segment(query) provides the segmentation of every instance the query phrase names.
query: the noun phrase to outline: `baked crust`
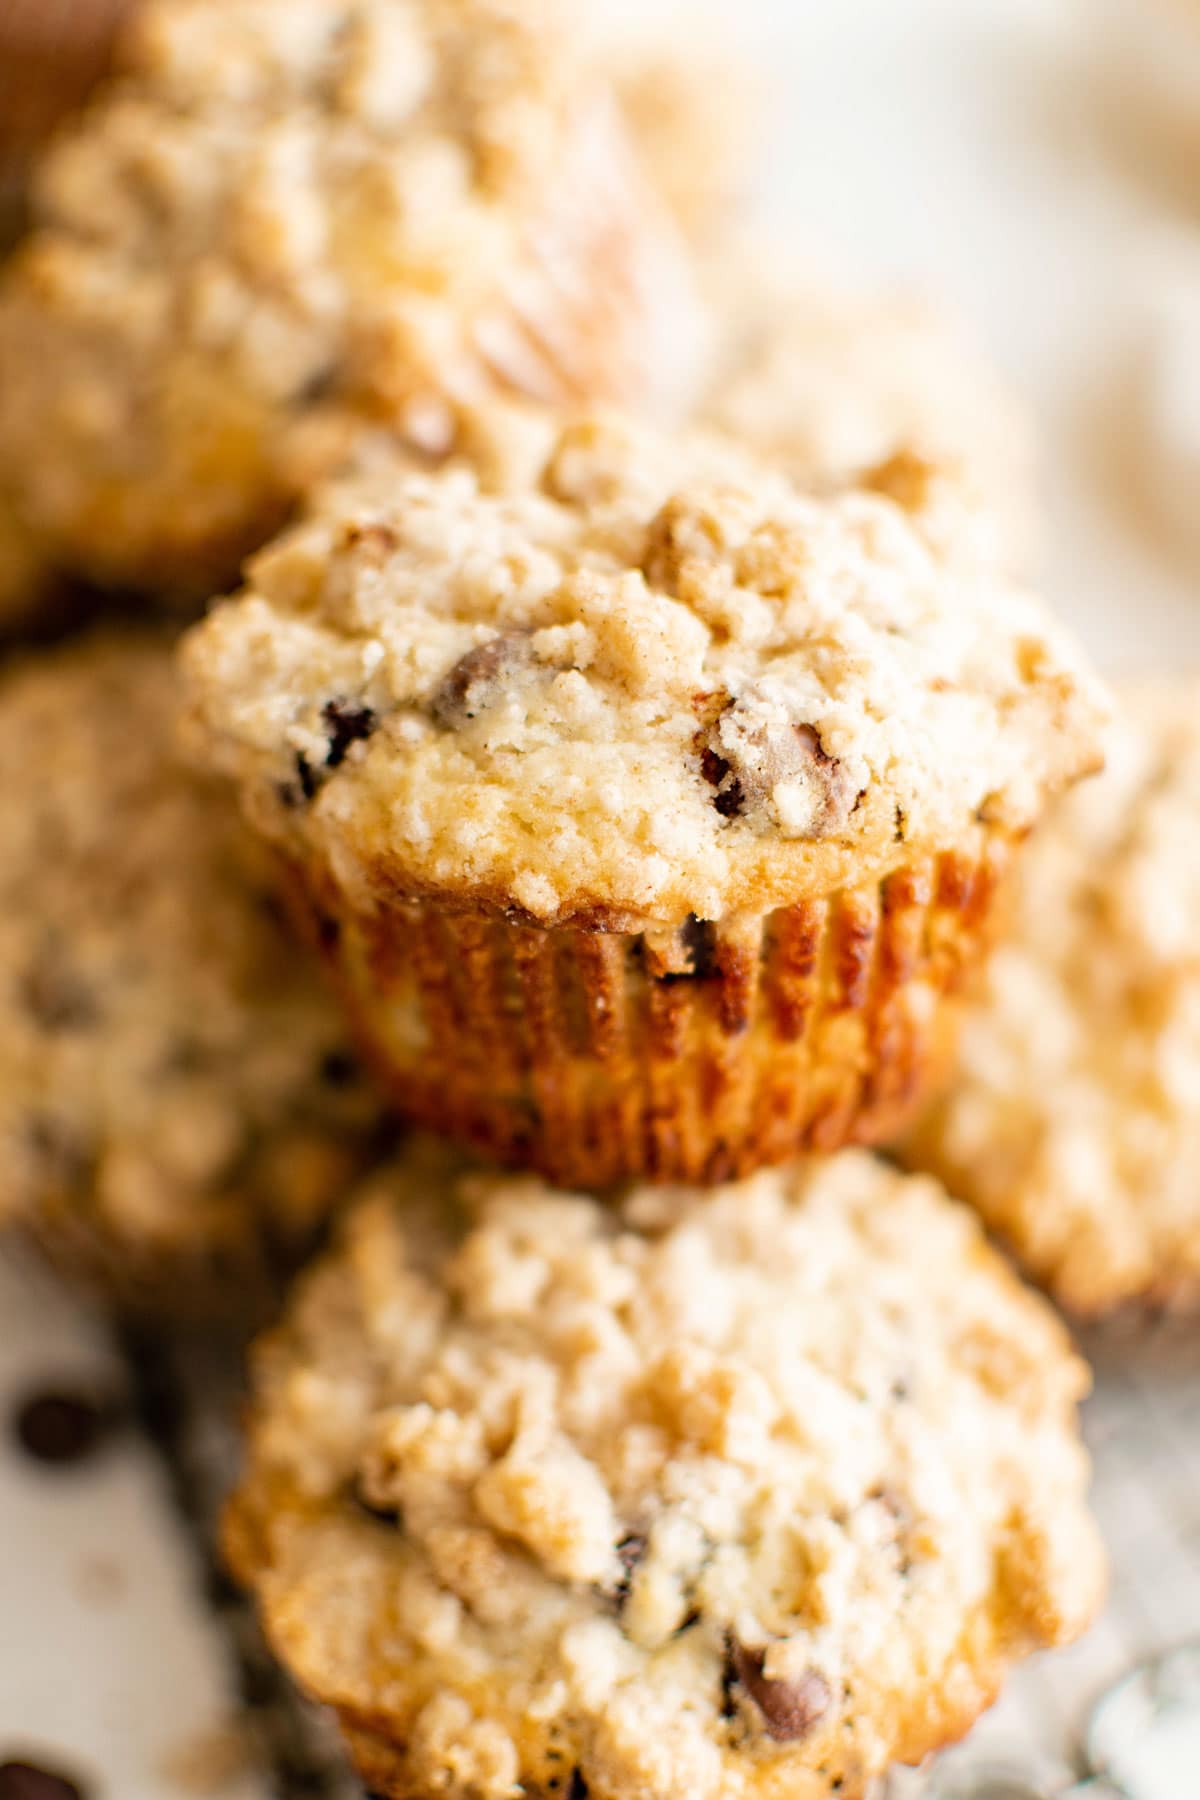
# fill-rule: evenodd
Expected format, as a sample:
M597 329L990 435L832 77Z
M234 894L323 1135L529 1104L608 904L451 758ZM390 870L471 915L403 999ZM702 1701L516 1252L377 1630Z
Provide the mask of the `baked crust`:
M205 597L235 579L241 558L276 530L308 483L339 463L366 426L382 423L423 448L436 448L447 430L447 404L503 388L558 402L586 396L670 407L688 390L702 335L702 311L671 222L639 170L608 92L590 73L554 0L226 0L217 16L205 0L146 0L118 43L119 74L48 153L35 184L35 228L0 281L0 479L47 552L93 581Z
M1200 829L1200 683L1185 678L1122 694L1106 773L1059 804L1032 842L1021 864L1010 929L992 961L964 1028L954 1084L902 1147L915 1166L933 1168L1007 1240L1026 1267L1072 1312L1095 1316L1129 1305L1194 1305L1200 1298L1200 1198L1194 1177L1200 1142L1200 881L1195 848Z
M462 463L427 475L402 465L326 491L306 521L255 560L244 593L217 608L185 643L193 743L201 757L234 777L258 826L296 861L331 868L352 909L420 899L552 925L598 923L629 932L766 912L874 882L919 854L970 852L982 824L1018 835L1039 816L1046 798L1097 763L1103 703L1078 653L1048 611L964 540L934 544L925 529L932 494L941 533L952 532L953 490L923 464L888 465L874 485L813 497L732 441L704 435L672 440L611 416L569 424L533 476L497 491Z
M253 1590L274 1649L309 1692L335 1709L365 1782L402 1800L505 1800L512 1792L606 1800L778 1800L861 1792L894 1759L915 1761L968 1726L1021 1654L1072 1638L1089 1621L1102 1585L1102 1552L1082 1500L1086 1469L1074 1413L1088 1375L1050 1311L1018 1285L969 1218L937 1189L852 1151L716 1191L634 1190L615 1209L523 1179L463 1170L449 1150L418 1143L351 1214L338 1252L302 1282L285 1323L258 1350L248 1472L228 1518L228 1550Z
M222 792L176 763L171 740L177 699L169 642L156 634L110 632L7 665L0 681L0 757L10 776L0 800L0 1223L32 1234L61 1266L121 1305L175 1314L253 1307L310 1245L348 1184L365 1169L383 1114L350 1056L337 1011L283 930L269 869Z

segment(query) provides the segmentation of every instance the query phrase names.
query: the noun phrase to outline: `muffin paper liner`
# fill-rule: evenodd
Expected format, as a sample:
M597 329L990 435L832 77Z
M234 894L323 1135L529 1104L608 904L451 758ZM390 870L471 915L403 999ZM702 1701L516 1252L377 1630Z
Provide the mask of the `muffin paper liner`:
M603 1187L629 1178L718 1182L812 1149L884 1140L909 1116L946 1060L961 978L979 956L1012 840L990 829L975 855L957 851L916 858L878 883L754 917L637 934L531 926L428 902L399 902L357 915L328 883L307 883L310 927L334 973L363 1046L405 1116L509 1164L532 1167L560 1186Z

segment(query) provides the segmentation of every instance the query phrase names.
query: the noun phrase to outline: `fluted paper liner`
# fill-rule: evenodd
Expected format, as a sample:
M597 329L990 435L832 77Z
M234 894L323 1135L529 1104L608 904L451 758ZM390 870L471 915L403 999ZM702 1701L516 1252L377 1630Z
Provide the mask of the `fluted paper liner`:
M992 830L976 855L954 852L917 858L877 883L758 916L639 934L531 926L429 902L399 902L361 916L346 912L331 889L308 912L365 1050L407 1118L469 1144L503 1163L531 1167L559 1185L597 1188L630 1178L716 1182L785 1160L804 1147L823 1151L889 1138L915 1109L946 1059L961 978L980 955L1011 840Z

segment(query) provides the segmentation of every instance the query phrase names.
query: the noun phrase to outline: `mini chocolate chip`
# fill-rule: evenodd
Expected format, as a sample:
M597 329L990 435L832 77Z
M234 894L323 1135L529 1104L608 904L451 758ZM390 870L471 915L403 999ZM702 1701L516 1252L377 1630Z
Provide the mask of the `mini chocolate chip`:
M727 1643L725 1656L721 1676L721 1699L720 1716L726 1719L736 1718L737 1706L735 1694L736 1678L734 1663L731 1648Z
M712 804L725 816L736 816L748 807L762 807L771 802L780 786L801 787L811 805L811 822L803 834L814 839L842 829L861 798L841 761L826 752L816 727L804 722L778 722L773 709L750 693L730 703L701 736L701 774L717 791Z
M315 797L318 789L318 782L312 767L307 758L302 752L297 752L295 758L296 777L302 797L309 802Z
M740 782L731 775L731 764L710 747L705 747L701 755L701 770L704 780L718 790L713 798L712 805L722 817L738 817L744 807L744 795Z
M506 677L528 663L531 655L527 633L514 631L497 635L467 652L451 667L429 702L434 722L446 730L458 729L494 703Z
M371 707L333 699L323 707L322 717L329 735L329 747L325 760L326 768L335 769L341 766L352 744L369 739L378 726L378 716Z
M691 978L703 980L711 977L717 970L716 948L716 928L711 922L702 920L693 914L687 918L682 929L683 940L691 959Z
M360 1476L355 1476L350 1485L350 1497L357 1508L375 1521L393 1526L399 1525L401 1518L401 1513L398 1507L376 1503L367 1496Z
M573 1772L566 1796L566 1800L588 1800L589 1789L586 1781L580 1770L576 1768Z
M305 380L292 396L290 404L299 408L306 408L317 405L331 398L337 390L342 374L341 365L335 360L318 369Z
M316 915L315 926L318 943L323 950L330 952L337 946L341 933L340 921L331 915L321 912Z
M78 1782L56 1772L21 1761L12 1760L0 1764L0 1800L83 1800L84 1790Z
M27 1130L30 1146L43 1165L44 1180L68 1193L79 1194L90 1186L95 1172L95 1158L64 1121L49 1114L35 1113L28 1119Z
M24 1000L36 1021L47 1031L54 1033L83 1028L95 1023L97 1016L95 1000L85 983L65 965L60 957L47 948L28 971L23 984Z
M35 1460L52 1465L63 1465L81 1462L90 1456L114 1427L120 1412L113 1402L95 1394L49 1389L26 1398L18 1407L12 1419L12 1434L24 1451Z
M342 1088L352 1085L359 1076L359 1066L356 1060L348 1051L342 1050L327 1053L322 1060L320 1070L322 1080L330 1086L337 1088Z
M737 1681L762 1715L768 1735L779 1742L798 1742L809 1736L828 1713L833 1695L828 1682L816 1669L809 1669L796 1679L776 1680L765 1676L766 1650L747 1647L734 1640L731 1647L732 1666Z
M632 1532L625 1535L616 1545L616 1553L623 1572L611 1596L619 1609L625 1605L629 1597L633 1575L647 1548L648 1540L643 1534Z

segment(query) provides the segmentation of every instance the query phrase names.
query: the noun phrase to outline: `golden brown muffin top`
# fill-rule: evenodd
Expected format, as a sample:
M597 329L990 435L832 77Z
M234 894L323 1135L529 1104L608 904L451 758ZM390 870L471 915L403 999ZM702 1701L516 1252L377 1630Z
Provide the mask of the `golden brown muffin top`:
M946 549L948 490L920 464L891 465L874 490L810 496L730 441L700 435L674 441L615 419L583 419L565 429L533 476L488 487L465 465L429 475L401 467L328 492L306 521L254 561L246 589L197 628L184 651L194 738L206 759L238 779L259 825L296 854L316 856L362 896L424 894L553 921L661 923L774 907L884 873L920 847L956 848L989 824L1017 830L1096 759L1100 701L1077 652L1045 608L986 559ZM937 542L922 527L931 480L940 514Z
M248 1471L229 1532L239 1572L254 1586L273 1646L302 1684L359 1728L369 1784L391 1794L442 1793L450 1800L586 1794L592 1800L755 1800L859 1794L892 1758L915 1761L972 1722L1016 1657L1079 1632L1097 1603L1103 1556L1083 1502L1087 1468L1075 1415L1088 1375L1051 1310L1020 1286L970 1217L929 1181L904 1176L857 1151L801 1163L714 1191L632 1189L616 1207L548 1190L539 1180L467 1171L442 1147L426 1143L373 1183L333 1255L303 1281L284 1325L258 1351Z

